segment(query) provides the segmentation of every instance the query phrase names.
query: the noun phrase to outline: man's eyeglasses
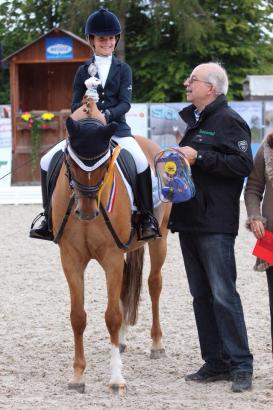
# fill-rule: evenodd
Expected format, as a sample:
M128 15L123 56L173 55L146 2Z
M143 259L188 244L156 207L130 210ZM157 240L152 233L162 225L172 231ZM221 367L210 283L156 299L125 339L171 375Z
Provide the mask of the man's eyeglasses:
M191 84L195 82L200 82L210 85L212 85L212 83L208 81L198 79L194 77L188 77L185 81L185 83Z

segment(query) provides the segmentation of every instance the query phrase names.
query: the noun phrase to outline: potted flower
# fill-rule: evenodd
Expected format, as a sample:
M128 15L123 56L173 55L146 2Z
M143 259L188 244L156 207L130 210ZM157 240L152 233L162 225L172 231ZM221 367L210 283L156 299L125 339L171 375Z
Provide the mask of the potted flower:
M21 119L27 123L27 127L31 130L31 153L32 171L36 166L37 160L41 139L41 129L45 129L49 128L49 124L55 116L52 112L44 112L39 117L30 112L26 112L21 115Z

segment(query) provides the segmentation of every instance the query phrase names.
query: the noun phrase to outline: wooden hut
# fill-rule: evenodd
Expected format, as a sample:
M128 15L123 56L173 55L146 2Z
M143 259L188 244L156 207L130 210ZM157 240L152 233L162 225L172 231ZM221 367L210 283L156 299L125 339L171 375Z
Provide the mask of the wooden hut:
M54 144L65 137L65 120L70 112L73 80L77 67L91 57L91 49L87 42L70 32L58 28L54 28L30 44L22 48L6 58L5 61L9 63L10 71L11 112L12 118L12 184L23 184L38 183L40 179L39 166L40 157ZM21 115L29 111L37 125L38 145L37 156L35 156L35 142L32 134L34 129L29 122L23 120ZM41 123L40 116L46 112L54 113L54 119Z

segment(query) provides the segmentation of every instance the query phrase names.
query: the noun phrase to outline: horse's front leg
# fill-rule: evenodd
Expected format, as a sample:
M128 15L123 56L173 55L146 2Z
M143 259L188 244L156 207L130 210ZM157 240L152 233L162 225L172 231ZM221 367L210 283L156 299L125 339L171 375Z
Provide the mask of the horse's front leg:
M126 349L127 345L126 337L128 332L128 326L125 322L123 316L123 321L121 325L121 327L119 333L119 347L120 353L124 353Z
M63 268L67 279L70 291L71 305L70 319L74 335L74 352L73 375L68 385L68 388L76 390L81 393L83 393L85 389L85 382L84 371L86 366L86 362L84 354L83 335L86 325L86 313L84 309L84 272L86 265L82 266L78 261L77 265L70 256L66 253L65 259L62 257Z
M111 356L110 365L111 375L109 384L112 390L115 391L122 395L126 389L126 383L122 375L122 364L119 346L119 334L122 322L122 312L120 304L124 261L122 253L119 259L115 263L113 255L110 259L114 263L110 268L109 266L105 269L107 273L106 273L108 300L107 308L105 314L105 320L110 335L111 345Z
M159 301L162 288L162 280L161 269L166 257L166 236L162 235L162 238L155 241L151 241L149 244L149 248L151 264L151 269L150 274L148 279L149 291L151 299L152 305L152 324L151 331L152 345L150 357L154 359L160 358L165 356L165 349L162 343L162 332L160 324L159 307Z

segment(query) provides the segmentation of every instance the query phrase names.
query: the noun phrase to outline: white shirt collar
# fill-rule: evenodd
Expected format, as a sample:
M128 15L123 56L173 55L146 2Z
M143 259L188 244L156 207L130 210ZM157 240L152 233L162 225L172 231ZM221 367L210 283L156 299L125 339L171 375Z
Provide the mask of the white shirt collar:
M112 55L108 56L99 56L95 55L95 61L99 64L109 64L110 66L112 59Z
M196 109L195 108L194 113L196 121L197 123L200 117L201 113L202 112L200 112Z

